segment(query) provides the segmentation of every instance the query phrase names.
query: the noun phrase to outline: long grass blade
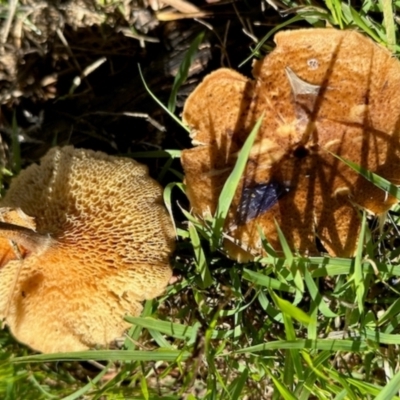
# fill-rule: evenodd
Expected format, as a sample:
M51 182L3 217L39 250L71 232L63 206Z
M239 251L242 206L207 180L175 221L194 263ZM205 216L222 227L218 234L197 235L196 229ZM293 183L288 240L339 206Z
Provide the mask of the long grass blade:
M375 400L382 400L393 399L394 397L395 396L399 394L400 386L400 370L381 391L375 398Z
M188 76L189 70L192 63L200 45L204 37L205 31L203 31L194 39L186 53L181 63L178 71L175 77L173 85L171 91L168 103L168 109L171 113L175 113L176 103L176 98L178 91L181 86L186 80Z
M189 128L183 124L181 120L166 107L152 92L148 86L143 76L140 65L138 63L138 70L143 84L146 90L156 103L173 119L183 128L188 132L189 132Z
M151 351L147 351L111 350L86 351L66 353L40 354L29 356L17 357L9 361L13 363L46 362L50 362L69 361L74 360L78 361L91 360L127 361L167 361L172 362L179 359L184 360L190 357L190 353L176 350L162 349Z
M393 12L393 0L379 0L382 6L384 19L383 17L383 24L385 28L387 41L387 46L390 51L394 53L396 50L396 41L395 22Z
M252 147L263 120L263 115L258 120L239 153L237 161L221 192L212 225L213 237L213 241L212 246L214 251L219 246L222 239L222 232L225 220L240 180L245 170L248 158Z
M356 297L359 310L361 314L364 310L364 298L366 293L364 275L362 265L364 242L366 227L366 214L364 210L363 214L361 228L354 264L354 281L356 289Z
M300 339L292 341L281 340L269 342L241 349L234 351L238 354L245 353L255 353L263 351L272 350L297 349L307 349L331 351L351 351L355 352L366 351L368 348L368 344L359 340L352 340L320 339L316 340Z
M198 234L193 224L189 223L189 233L191 240L192 245L194 250L195 258L196 269L201 278L201 288L205 289L213 284L213 280L210 273L204 251L201 246L201 242Z
M361 166L353 162L335 154L331 152L328 152L332 155L340 160L377 187L390 194L400 200L400 189L389 181L372 172Z
M271 296L273 299L278 308L282 311L282 313L286 314L300 322L307 325L311 320L309 315L308 315L303 311L286 300L281 298L272 291L270 291Z

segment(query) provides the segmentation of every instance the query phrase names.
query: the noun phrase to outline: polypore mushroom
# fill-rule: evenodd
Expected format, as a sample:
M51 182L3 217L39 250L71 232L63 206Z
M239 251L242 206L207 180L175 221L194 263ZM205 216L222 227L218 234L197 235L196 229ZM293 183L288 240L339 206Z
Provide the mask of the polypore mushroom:
M171 276L169 258L174 248L174 233L172 223L162 203L162 190L159 184L150 178L146 167L131 159L109 156L100 152L65 147L52 149L41 161L40 165L31 165L16 178L0 204L3 208L0 217L3 221L0 225L0 250L4 256L1 263L0 315L18 340L41 352L78 351L98 345L106 346L122 335L129 325L123 319L126 314L137 315L142 311L142 300L155 298L163 292Z
M245 173L236 192L225 226L225 234L232 240L225 240L225 248L231 257L242 261L262 253L258 227L277 251L281 245L274 220L279 224L291 248L305 254L317 253L316 236L331 255L352 256L356 250L360 221L357 208L361 208L378 215L385 213L397 200L370 183L332 155L333 153L352 161L396 183L400 174L399 150L400 116L400 63L387 50L354 31L340 31L332 29L308 29L280 32L275 37L276 47L267 57L253 64L253 81L232 70L220 69L207 76L189 97L184 107L183 118L190 129L195 148L183 151L182 158L188 195L194 213L204 218L215 212L219 194L237 159L237 154L257 120L264 114L263 121L250 154Z

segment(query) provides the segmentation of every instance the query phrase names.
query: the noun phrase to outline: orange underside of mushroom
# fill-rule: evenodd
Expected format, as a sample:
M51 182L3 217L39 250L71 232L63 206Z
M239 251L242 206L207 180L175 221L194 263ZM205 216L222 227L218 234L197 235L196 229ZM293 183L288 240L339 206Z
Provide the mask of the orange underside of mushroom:
M248 161L245 173L236 192L225 226L225 232L232 240L225 240L225 247L230 257L243 261L262 254L259 227L273 247L279 251L280 244L274 220L278 223L292 249L304 254L317 254L316 236L332 256L352 256L355 252L360 225L359 208L378 215L387 211L396 201L335 158L332 153L354 162L398 184L400 174L400 93L400 63L386 50L355 31L339 31L332 29L308 29L282 32L275 36L277 47L264 59L253 64L253 81L232 70L220 69L206 77L187 100L183 114L184 120L191 129L194 148L183 152L182 158L188 195L194 212L201 217L214 213L221 190L237 159L237 154L258 119L264 114L263 121Z
M36 350L47 353L84 350L96 346L108 346L114 339L122 337L129 324L123 319L127 315L140 315L143 300L154 298L163 292L172 274L169 258L174 249L175 237L172 223L162 201L162 187L148 176L147 167L127 158L109 156L103 153L65 147L52 149L41 161L40 165L33 164L14 179L5 197L0 204L0 257L0 316L16 338Z

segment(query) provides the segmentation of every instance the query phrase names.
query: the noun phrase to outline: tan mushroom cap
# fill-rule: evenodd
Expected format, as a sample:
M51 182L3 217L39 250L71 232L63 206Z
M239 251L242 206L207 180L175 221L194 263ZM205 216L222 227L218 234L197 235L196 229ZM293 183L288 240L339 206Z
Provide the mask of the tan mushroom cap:
M46 353L83 350L98 345L105 346L122 335L129 325L123 319L125 315L139 315L142 309L141 301L156 297L163 292L171 276L169 258L174 248L174 232L172 223L162 203L162 190L159 184L148 176L147 167L127 158L114 157L98 152L65 147L52 149L41 161L40 165L31 165L15 179L0 206L8 208L3 210L3 221L15 223L21 218L19 225L32 230L32 234L43 237L41 243L33 249L29 242L16 239L0 226L0 235L13 240L24 250L21 258L3 263L0 272L0 314L16 338L36 350ZM7 242L1 241L0 250L7 251Z
M332 29L306 29L280 32L275 36L276 48L263 60L255 62L253 68L254 80L250 80L230 69L220 69L207 76L186 101L182 118L191 129L193 142L197 147L183 151L182 158L188 195L194 212L203 218L214 212L222 187L236 160L238 151L259 117L264 113L263 122L250 155L245 174L236 193L224 230L234 241L225 241L225 247L231 257L243 261L261 254L261 243L257 228L259 225L272 246L279 250L280 246L274 219L278 222L291 248L305 254L317 253L315 235L319 238L331 255L350 256L355 252L360 224L357 208L363 208L374 214L382 214L396 203L396 199L377 188L334 157L329 152L340 155L398 184L400 175L399 148L400 118L400 63L385 49L355 31L340 31Z

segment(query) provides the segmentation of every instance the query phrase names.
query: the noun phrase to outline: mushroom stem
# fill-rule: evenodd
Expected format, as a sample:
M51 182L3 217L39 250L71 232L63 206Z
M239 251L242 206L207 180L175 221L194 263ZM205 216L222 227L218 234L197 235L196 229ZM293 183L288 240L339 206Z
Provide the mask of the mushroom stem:
M12 224L0 221L0 236L2 236L22 246L30 252L39 253L43 252L52 245L54 241L49 234L41 234L31 229L17 225Z

